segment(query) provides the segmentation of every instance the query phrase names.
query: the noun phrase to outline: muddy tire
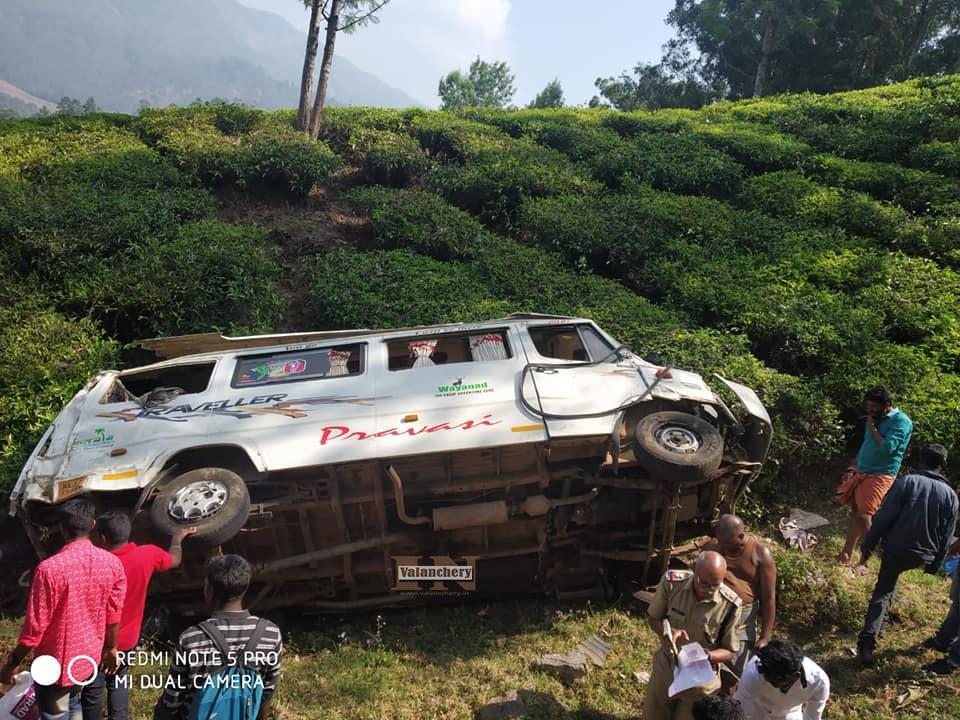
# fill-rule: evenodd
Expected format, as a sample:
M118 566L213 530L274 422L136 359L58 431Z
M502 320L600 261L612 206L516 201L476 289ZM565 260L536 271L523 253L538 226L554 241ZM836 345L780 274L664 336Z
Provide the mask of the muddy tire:
M705 420L691 414L677 411L664 411L652 413L640 419L635 429L635 454L638 462L652 477L686 481L692 481L706 478L721 465L724 441L718 430Z
M245 524L249 516L250 500L246 485L241 477L230 470L209 467L191 470L179 476L163 487L155 498L150 509L150 516L154 527L169 536L183 527L195 526L199 529L196 534L189 536L189 543L197 547L212 547L223 544L235 536Z

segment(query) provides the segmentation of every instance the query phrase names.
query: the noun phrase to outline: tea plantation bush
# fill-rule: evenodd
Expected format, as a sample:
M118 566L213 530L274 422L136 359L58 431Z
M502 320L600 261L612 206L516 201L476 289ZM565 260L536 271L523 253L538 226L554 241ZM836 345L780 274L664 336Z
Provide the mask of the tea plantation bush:
M141 336L220 330L237 333L323 328L479 319L518 310L589 316L640 353L658 352L667 363L734 378L757 389L775 419L775 442L766 478L823 462L839 449L857 417L864 387L886 383L915 422L917 440L938 439L955 451L960 441L960 76L947 76L834 95L789 95L714 104L699 111L617 112L607 109L425 111L330 107L318 143L294 132L294 110L266 112L223 102L145 111L137 117L114 115L0 121L0 437L4 438L0 486L10 479L50 417L96 368L124 361L120 344ZM317 238L294 236L270 230L276 219L301 212L306 229L317 223ZM844 628L845 599L831 598L829 614ZM265 226L219 223L218 217L259 217ZM342 210L352 233L332 237ZM347 164L321 195L310 191ZM221 212L220 202L236 203L244 212Z
M324 144L311 141L278 117L229 105L201 105L183 109L146 109L137 120L137 129L162 152L172 157L177 165L201 183L211 185L232 184L239 188L261 189L282 188L301 196L306 195L316 182L323 180L341 165L340 158Z
M618 284L588 272L576 272L564 267L554 255L534 247L525 247L484 229L473 217L429 193L370 188L353 192L349 199L371 219L377 247L413 250L439 260L456 260L445 265L470 297L477 297L476 282L485 290L484 298L502 298L510 311L548 312L593 318L622 342L641 354L656 352L669 364L696 369L708 377L714 371L750 384L774 410L778 431L771 456L793 466L811 462L839 445L841 428L835 410L817 389L805 387L798 379L767 369L750 354L746 337L685 328L676 314L652 304ZM375 271L368 280L351 275L351 282L359 283L360 295L382 294L379 303L392 303L395 284L382 285ZM336 290L341 303L348 303L345 290ZM369 260L357 262L369 276ZM333 283L337 273L331 270L324 277ZM440 305L447 306L446 294L441 294ZM435 228L435 234L425 232L423 228ZM436 273L443 274L438 266L431 266Z
M97 310L116 309L112 317L116 334L126 339L214 331L243 335L269 332L280 324L285 307L277 287L281 271L275 259L275 248L266 242L266 232L256 227L226 225L213 220L178 226L175 236L165 241L150 240L134 245L115 262L120 271L102 278L100 283L85 285L77 291L92 293L82 300Z
M0 404L0 492L6 497L20 472L22 464L54 417L78 390L100 369L116 366L118 357L118 344L105 336L102 330L89 318L65 316L53 309L38 295L21 296L16 300L10 295L5 295L7 302L0 305L0 384L3 400Z
M700 194L721 197L735 194L739 189L744 169L728 155L711 147L692 135L650 134L639 136L627 144L599 154L590 161L595 176L612 188L618 188L626 177L647 183L656 188L686 194Z

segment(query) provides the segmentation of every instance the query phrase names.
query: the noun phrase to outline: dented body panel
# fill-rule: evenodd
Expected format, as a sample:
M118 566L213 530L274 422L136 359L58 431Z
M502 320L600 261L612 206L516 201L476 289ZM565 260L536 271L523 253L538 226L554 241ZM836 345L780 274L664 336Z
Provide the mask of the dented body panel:
M51 510L68 498L85 494L103 507L121 507L135 514L136 532L155 539L145 513L170 479L196 467L221 467L241 475L250 497L249 517L239 534L223 547L246 555L257 569L255 599L258 607L307 603L338 609L402 602L411 595L397 577L398 559L444 557L476 572L475 592L486 594L542 589L561 594L610 590L623 572L646 574L665 568L672 548L731 504L763 462L770 440L770 416L749 388L724 380L747 412L742 424L698 374L646 363L586 319L514 314L491 322L383 331L349 331L301 335L240 338L190 336L145 342L159 352L199 351L133 370L101 372L65 407L39 443L16 483L10 506L29 527L42 554L52 548ZM678 480L653 470L634 433L639 420L653 411L678 410L709 422L723 441L723 457L709 475ZM194 564L163 578L159 593L174 605L195 606L200 552ZM670 431L663 442L697 444L696 432ZM422 582L412 595L429 594Z

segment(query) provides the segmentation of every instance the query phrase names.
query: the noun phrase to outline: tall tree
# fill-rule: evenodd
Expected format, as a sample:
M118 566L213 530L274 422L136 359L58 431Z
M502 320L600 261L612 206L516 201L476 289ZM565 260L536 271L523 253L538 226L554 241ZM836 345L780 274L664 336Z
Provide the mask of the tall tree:
M960 70L960 42L954 41L960 31L960 0L741 0L677 0L667 19L677 30L679 35L666 46L672 50L698 51L698 72L708 84L723 83L728 87L728 97L736 98L792 91L835 91L899 81L925 73L936 74Z
M441 110L457 110L466 107L504 107L512 98L515 92L514 77L506 63L501 61L488 63L477 58L471 64L466 77L458 70L453 71L440 80L438 91L441 101Z
M874 0L870 3L860 4L847 0L843 4L837 22L837 31L840 48L836 59L837 71L852 88L903 80L923 74L939 74L957 72L960 68L960 0Z
M528 108L546 109L547 108L561 108L564 104L564 100L562 88L558 79L555 79L546 85L528 106Z
M337 32L351 33L367 24L380 22L376 14L390 0L302 0L311 11L301 82L297 127L315 139L318 135L323 115L333 58ZM320 73L312 108L309 106L320 36L321 25L325 25L325 40L320 66Z
M708 84L698 75L697 63L674 47L659 65L640 63L633 69L633 75L623 72L619 77L597 78L595 84L605 102L619 110L628 111L640 109L654 110L661 108L698 108L722 98L726 89L723 83ZM591 106L603 105L601 98L596 96L589 101Z
M708 84L723 83L728 87L728 97L738 98L763 95L788 90L801 90L809 77L822 72L821 56L825 37L821 37L836 19L841 0L677 0L666 21L678 29L678 38L668 44L673 50L694 48L699 52L698 71Z

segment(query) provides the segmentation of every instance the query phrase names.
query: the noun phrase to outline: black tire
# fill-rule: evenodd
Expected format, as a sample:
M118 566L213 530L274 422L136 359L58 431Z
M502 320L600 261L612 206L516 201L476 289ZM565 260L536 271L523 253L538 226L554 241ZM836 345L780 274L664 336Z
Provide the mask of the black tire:
M705 420L685 412L663 411L649 414L638 421L635 431L635 454L638 462L652 477L684 481L702 480L712 474L721 464L723 452L723 440L718 430ZM665 442L664 434L672 429L677 430L678 442L671 444Z
M212 547L220 545L237 535L248 519L250 507L249 493L243 479L234 472L222 468L208 467L191 470L179 476L162 488L155 498L150 509L150 516L154 527L169 536L183 527L196 526L199 530L188 538L188 542L196 547ZM179 492L189 486L208 482L217 483L225 489L226 497L212 513L205 517L197 515L180 518L170 514L170 503L176 499Z

